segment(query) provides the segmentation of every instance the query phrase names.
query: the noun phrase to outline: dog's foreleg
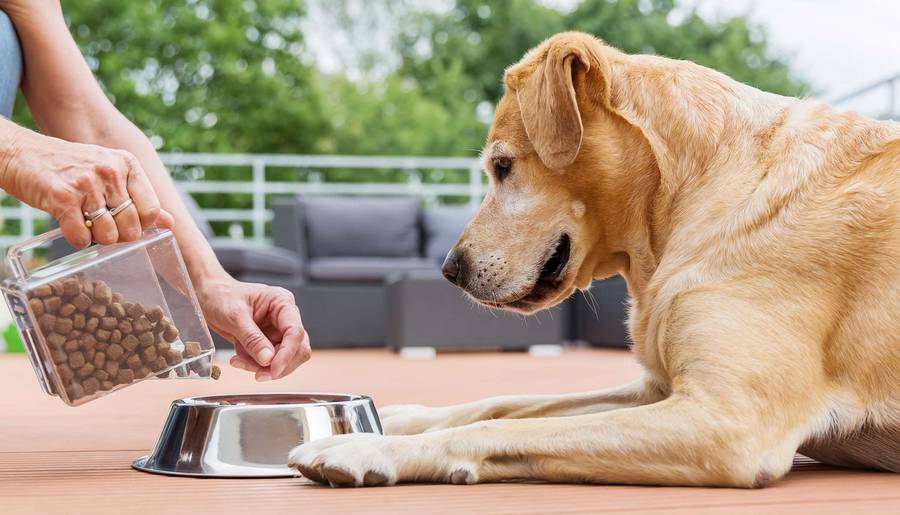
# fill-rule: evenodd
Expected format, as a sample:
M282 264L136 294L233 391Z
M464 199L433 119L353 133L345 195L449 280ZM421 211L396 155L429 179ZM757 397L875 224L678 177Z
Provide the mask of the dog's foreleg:
M755 416L743 417L739 410L721 410L690 398L675 395L655 404L573 417L485 421L457 428L410 436L344 435L301 445L291 453L290 463L306 476L317 481L344 486L367 486L409 481L467 483L513 480L539 480L552 482L693 485L748 487L761 486L789 471L797 443L783 442Z
M571 394L549 395L514 395L495 397L447 407L428 407L416 405L402 405L388 406L379 410L386 435L408 435L461 426L484 420L501 419L516 419L540 417L561 417L597 413L627 407L637 406L659 401L665 397L665 393L648 378L642 379L619 387L603 390Z

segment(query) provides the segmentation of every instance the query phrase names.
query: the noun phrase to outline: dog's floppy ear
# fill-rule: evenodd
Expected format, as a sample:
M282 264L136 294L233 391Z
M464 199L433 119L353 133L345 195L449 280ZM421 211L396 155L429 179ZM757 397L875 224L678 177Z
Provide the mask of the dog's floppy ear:
M574 74L585 73L591 68L585 48L577 42L550 44L542 63L539 59L530 70L509 70L508 83L515 91L517 101L528 138L544 165L552 169L563 168L573 163L581 147L583 126L576 97Z

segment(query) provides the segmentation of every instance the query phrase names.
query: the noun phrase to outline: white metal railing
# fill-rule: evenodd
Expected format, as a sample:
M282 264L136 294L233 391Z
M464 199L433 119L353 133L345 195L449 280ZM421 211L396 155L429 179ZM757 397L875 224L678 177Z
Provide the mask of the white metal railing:
M447 196L464 196L472 206L478 204L485 191L481 170L481 162L475 158L443 157L262 154L170 153L161 153L162 160L168 167L247 167L249 180L198 180L176 181L177 186L186 193L248 193L252 195L252 209L219 208L215 209L200 209L208 221L252 222L252 235L248 239L254 243L265 243L265 224L272 219L272 211L266 208L266 200L269 195L412 195L435 201ZM311 173L307 181L267 181L267 171L274 168L291 168L317 172L328 169L352 169L365 179L364 174L372 170L398 170L406 173L406 182L330 182L322 180L319 174ZM0 246L4 247L33 236L35 220L47 218L47 213L21 205L0 207L0 216L4 220L20 220L19 231L9 231L8 226L0 238ZM467 182L443 183L422 181L421 172L427 170L462 170L467 172ZM6 194L0 191L0 198L6 198Z
M837 106L851 106L869 100L868 104L872 105L877 111L868 113L875 116L888 119L895 119L900 118L900 112L898 112L898 93L900 93L900 72L893 75L877 81L836 98L831 102ZM883 92L885 96L881 98L871 98L873 94L878 94ZM868 107L864 111L871 111L873 107Z

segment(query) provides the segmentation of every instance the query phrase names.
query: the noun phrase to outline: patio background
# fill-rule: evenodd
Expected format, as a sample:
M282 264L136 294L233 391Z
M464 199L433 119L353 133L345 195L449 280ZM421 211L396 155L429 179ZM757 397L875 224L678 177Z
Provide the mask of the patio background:
M549 34L568 29L589 31L623 50L690 59L765 90L788 95L816 95L874 116L897 117L900 74L890 75L900 63L885 62L885 78L843 95L827 93L793 71L785 49L773 47L767 29L748 15L710 14L710 2L687 0L306 0L86 0L64 4L69 26L91 68L113 102L145 132L164 157L181 189L195 197L219 239L255 245L270 241L273 199L296 195L414 195L429 203L478 204L486 186L477 157L502 89L501 71ZM48 218L0 192L0 248L48 229ZM18 123L34 126L23 101L18 102L14 118Z

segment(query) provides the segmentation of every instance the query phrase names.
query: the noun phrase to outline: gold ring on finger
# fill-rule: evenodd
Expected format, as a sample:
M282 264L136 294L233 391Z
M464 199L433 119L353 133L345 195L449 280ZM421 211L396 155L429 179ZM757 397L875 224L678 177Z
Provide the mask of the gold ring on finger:
M92 212L83 211L83 215L85 219L84 224L89 229L93 226L93 222L99 218L109 213L109 210L105 207L96 210Z

